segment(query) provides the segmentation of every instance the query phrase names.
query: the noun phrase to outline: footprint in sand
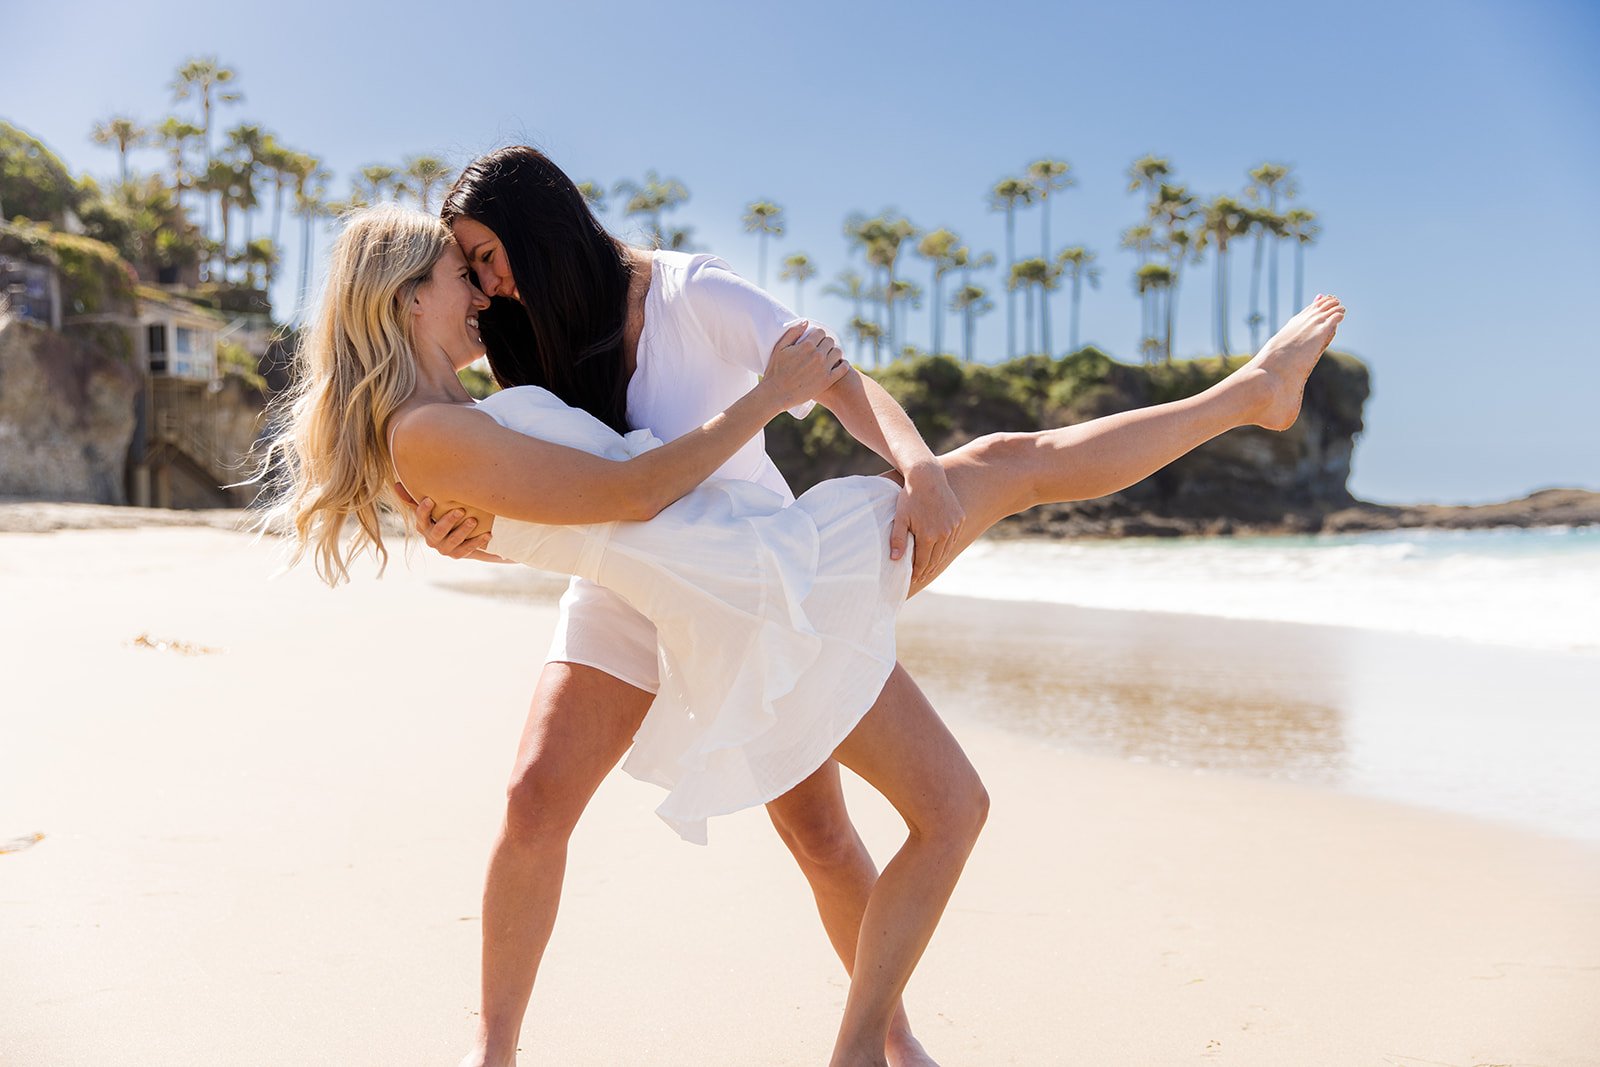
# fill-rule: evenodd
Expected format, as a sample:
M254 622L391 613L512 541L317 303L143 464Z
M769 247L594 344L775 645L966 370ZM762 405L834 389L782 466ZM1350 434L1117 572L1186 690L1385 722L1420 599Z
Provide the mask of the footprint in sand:
M44 839L45 835L40 832L9 839L0 839L0 855L22 851L33 846Z

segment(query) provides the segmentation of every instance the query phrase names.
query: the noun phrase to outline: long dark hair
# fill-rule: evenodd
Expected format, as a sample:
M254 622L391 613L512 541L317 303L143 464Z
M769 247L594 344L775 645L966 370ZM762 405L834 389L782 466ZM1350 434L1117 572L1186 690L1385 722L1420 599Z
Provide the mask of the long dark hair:
M541 152L531 146L511 146L476 159L457 178L444 199L440 218L447 226L463 216L486 226L499 239L521 300L496 297L478 319L494 378L502 387L541 385L569 404L586 410L620 432L626 432L626 376L623 355L627 302L632 270L627 250L600 225L574 182Z

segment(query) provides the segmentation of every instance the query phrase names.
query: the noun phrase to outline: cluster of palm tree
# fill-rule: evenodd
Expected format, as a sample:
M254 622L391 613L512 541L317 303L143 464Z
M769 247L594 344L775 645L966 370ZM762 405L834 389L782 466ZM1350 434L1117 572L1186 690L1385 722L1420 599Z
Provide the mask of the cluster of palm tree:
M1279 324L1279 246L1287 240L1295 243L1294 305L1303 305L1304 251L1320 234L1316 213L1302 207L1283 208L1299 194L1289 166L1268 162L1251 169L1242 196L1220 194L1205 202L1196 198L1185 185L1171 181L1171 160L1147 154L1129 167L1129 193L1146 193L1146 219L1124 231L1121 243L1139 256L1133 282L1141 304L1140 350L1149 358L1171 359L1178 292L1186 264L1200 264L1207 251L1215 250L1212 299L1213 345L1222 354L1232 350L1229 332L1230 272L1228 254L1234 242L1252 242L1249 325L1252 351L1259 346L1263 328L1274 331ZM1263 262L1267 264L1268 309L1260 307Z
M217 129L222 108L244 100L236 85L238 73L212 57L200 57L180 65L170 86L175 104L192 101L196 112L186 117L174 114L148 125L126 115L116 115L94 125L93 141L116 149L119 159L120 189L126 194L139 187L129 169L128 153L140 147L160 147L167 155L160 188L182 208L198 209L202 222L196 260L205 281L269 288L277 278L281 257L281 235L286 206L301 226L298 293L305 294L310 275L316 223L354 207L382 200L414 200L427 210L453 174L441 158L414 154L397 167L380 164L366 166L353 178L347 199L330 199L329 186L333 176L317 156L290 147L258 123L243 122L224 130ZM254 225L264 211L270 219L269 235L257 237Z
M345 199L329 199L331 175L316 156L289 147L257 123L241 123L213 134L218 112L241 101L236 72L209 56L184 62L171 84L175 104L192 100L195 112L146 126L122 114L95 125L93 139L118 151L123 198L168 199L182 209L198 206L202 221L195 259L208 281L271 287L278 274L285 200L301 225L298 293L306 293L317 222L378 201L414 202L429 211L453 173L438 156L412 155L397 165L372 163L353 175ZM894 210L848 216L843 230L858 264L839 272L822 292L851 302L850 334L873 361L918 350L907 341L909 312L930 306L929 351L944 353L947 318L959 317L963 358L973 359L976 320L996 308L980 273L998 266L1006 303L1006 355L1053 351L1051 295L1067 290L1070 352L1080 346L1079 322L1084 286L1098 287L1102 274L1095 252L1081 243L1053 246L1052 202L1077 184L1071 163L1042 157L997 182L986 194L989 208L1004 215L1005 260L975 249L945 226L924 229ZM1128 192L1143 195L1144 218L1122 233L1122 245L1137 257L1132 282L1140 304L1139 349L1147 360L1172 359L1180 281L1213 251L1213 344L1218 352L1229 352L1229 252L1243 244L1251 251L1249 326L1252 350L1279 321L1279 251L1285 240L1294 242L1294 305L1303 303L1304 251L1320 234L1315 213L1295 204L1299 186L1287 165L1266 162L1251 170L1242 192L1201 201L1173 178L1171 160L1149 154L1130 164ZM606 213L610 196L629 226L655 248L692 249L692 229L671 219L690 194L683 181L648 170L641 180L579 182L579 189L596 212ZM757 240L759 284L767 285L769 245L786 234L785 209L770 199L749 202L741 222ZM820 268L805 251L784 256L778 279L794 284L797 311ZM148 145L165 149L168 172L140 185L128 171L129 151ZM1038 254L1018 252L1017 217L1028 208L1038 211ZM925 262L927 286L908 277L907 251ZM256 236L256 220L265 211L271 223L268 235Z

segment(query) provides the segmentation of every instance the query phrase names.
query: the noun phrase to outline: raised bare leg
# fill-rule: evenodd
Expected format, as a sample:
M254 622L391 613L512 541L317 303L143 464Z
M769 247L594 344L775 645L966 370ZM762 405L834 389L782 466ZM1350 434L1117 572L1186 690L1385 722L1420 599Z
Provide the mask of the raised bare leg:
M515 1063L518 1038L540 961L556 921L571 831L599 784L626 752L654 696L592 667L553 662L544 667L526 722L508 792L505 820L491 854L482 907L482 987L479 1026L473 1050L461 1061L462 1067L506 1067Z
M1093 499L1127 488L1225 431L1250 424L1276 430L1288 429L1298 415L1306 380L1345 316L1343 306L1334 297L1319 297L1275 334L1254 358L1221 382L1193 397L1045 431L988 435L939 458L967 514L952 559L1000 519L1038 504Z
M766 806L778 833L793 854L811 888L827 934L848 974L853 974L862 918L879 873L850 819L845 803L837 763L830 760L803 783ZM884 1052L891 1067L937 1067L913 1034L904 1007L897 1002L891 1018ZM896 670L875 703L924 700L904 671Z
M862 916L849 995L830 1067L880 1067L888 1062L883 1049L904 987L927 945L987 815L988 798L980 780L953 737L903 669L897 666L889 684L901 692L895 700L876 703L836 751L835 759L854 770L889 800L907 823L908 838L879 877Z

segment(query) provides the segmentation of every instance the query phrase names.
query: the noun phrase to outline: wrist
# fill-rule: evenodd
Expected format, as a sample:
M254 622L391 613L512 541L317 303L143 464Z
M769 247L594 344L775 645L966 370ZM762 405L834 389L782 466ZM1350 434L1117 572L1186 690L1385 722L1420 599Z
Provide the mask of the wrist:
M901 472L908 486L913 485L940 485L945 483L946 477L943 466L931 454L924 459L919 459L907 465Z

